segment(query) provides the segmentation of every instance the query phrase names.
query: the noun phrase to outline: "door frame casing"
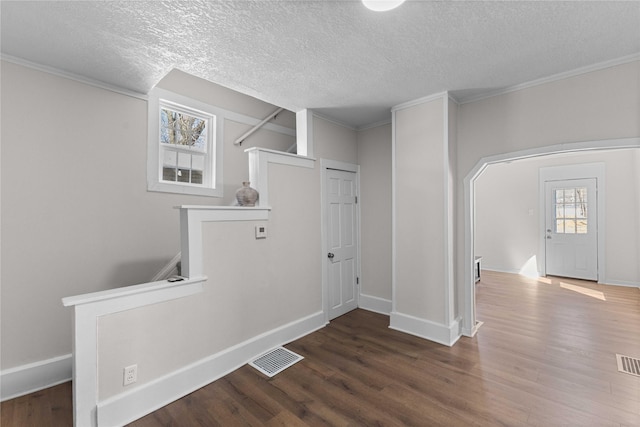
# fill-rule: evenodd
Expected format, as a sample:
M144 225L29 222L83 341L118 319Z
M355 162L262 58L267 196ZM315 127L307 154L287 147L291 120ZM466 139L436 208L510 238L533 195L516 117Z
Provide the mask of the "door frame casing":
M601 284L606 276L605 272L606 264L606 253L604 243L606 239L605 214L605 202L606 198L605 191L605 166L604 162L599 162L595 163L576 164L546 167L539 168L539 236L538 269L541 276L546 276L546 250L545 231L546 227L545 220L547 206L546 205L545 182L552 181L582 179L592 178L596 179L597 215L597 282Z
M359 279L361 276L361 254L360 203L359 199L360 191L360 166L358 165L345 162L321 158L320 160L321 176L321 244L322 264L321 268L322 274L322 307L326 324L329 323L329 301L328 294L329 290L327 273L328 265L328 260L326 255L328 252L327 237L328 225L328 218L326 189L327 170L337 170L355 173L356 187L356 195L358 198L356 205L356 225L355 229L357 233L356 246L356 274ZM356 283L355 296L359 308L361 285Z

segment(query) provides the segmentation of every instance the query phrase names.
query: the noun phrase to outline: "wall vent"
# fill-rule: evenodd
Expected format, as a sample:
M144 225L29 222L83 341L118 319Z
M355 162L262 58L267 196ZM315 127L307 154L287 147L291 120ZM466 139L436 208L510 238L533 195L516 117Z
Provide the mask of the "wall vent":
M273 376L303 359L303 357L282 347L278 347L248 363L256 369L269 377L273 377Z

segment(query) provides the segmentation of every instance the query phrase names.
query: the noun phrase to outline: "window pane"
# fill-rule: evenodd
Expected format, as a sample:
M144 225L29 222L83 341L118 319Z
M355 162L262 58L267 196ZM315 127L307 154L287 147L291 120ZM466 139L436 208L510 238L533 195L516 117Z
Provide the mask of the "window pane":
M199 155L193 155L192 158L192 169L195 170L200 171L204 171L205 165L205 156Z
M580 219L582 220L577 220L576 233L581 234L585 234L588 232L587 221L586 219Z
M160 143L165 144L178 145L188 147L195 148L201 151L206 151L207 139L207 121L203 118L166 108L161 108L160 115Z
M555 214L556 218L561 219L559 218L564 218L564 205L560 204L558 205L556 205L556 210Z
M175 167L177 163L177 153L173 151L168 150L164 150L163 161L163 165L169 167Z
M167 167L163 167L163 178L161 178L165 181L176 181L176 170L175 168Z
M565 218L575 218L576 212L575 205L573 204L566 204L565 207L564 214L565 212Z
M190 169L191 167L191 155L187 153L183 153L182 152L178 153L178 167L181 168L186 169Z
M564 203L571 203L575 202L575 189L565 189L564 192Z
M177 180L179 182L184 182L189 183L190 181L190 170L188 169L178 169Z
M194 184L202 184L203 182L203 172L201 171L196 170L192 170L191 173L192 174L191 178L191 182Z
M560 234L564 233L564 220L557 220L556 223L556 233Z
M576 230L576 221L567 219L566 221L565 219L565 233L568 234L575 234Z
M576 217L579 218L587 218L587 204L585 203L581 203L576 206Z
M560 189L555 189L557 190L554 190L555 195L555 199L556 203L563 203L564 199L564 190Z
M587 188L580 188L576 189L576 194L577 202L587 202Z

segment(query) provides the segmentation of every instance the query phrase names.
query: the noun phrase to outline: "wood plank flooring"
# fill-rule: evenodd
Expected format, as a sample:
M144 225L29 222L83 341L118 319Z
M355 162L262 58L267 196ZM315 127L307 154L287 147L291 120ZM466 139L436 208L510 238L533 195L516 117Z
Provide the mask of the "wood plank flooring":
M131 427L179 426L402 426L640 426L640 378L617 372L615 353L640 358L640 290L561 278L528 279L515 275L483 271L482 280L477 285L477 318L485 323L474 338L463 338L451 348L388 329L388 317L358 309L332 321L329 326L285 346L304 356L304 360L270 379L247 365L219 380L133 423ZM1 426L71 426L71 391L69 383L2 403Z

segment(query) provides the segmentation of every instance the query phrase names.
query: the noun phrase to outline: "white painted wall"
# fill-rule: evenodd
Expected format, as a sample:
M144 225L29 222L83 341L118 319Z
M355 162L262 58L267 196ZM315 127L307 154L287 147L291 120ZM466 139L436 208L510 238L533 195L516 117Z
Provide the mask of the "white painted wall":
M640 224L640 212L638 208L638 195L640 184L636 174L638 149L591 153L577 153L569 155L558 155L491 165L476 182L476 226L475 253L483 256L482 265L485 269L518 273L532 257L537 258L541 252L539 222L540 215L544 214L543 207L539 207L538 184L539 169L543 167L601 162L605 163L606 225L605 250L607 254L605 270L608 277L600 279L606 283L640 283L637 268L639 256L637 235Z
M71 311L60 304L63 297L149 281L180 250L178 212L172 207L184 204L232 204L235 190L248 178L248 164L244 149L253 145L274 149L286 149L294 142L293 137L262 130L253 135L242 147L233 146L231 142L250 126L227 122L224 146L225 197L221 199L146 192L147 106L145 101L2 61L1 91L2 115L2 326L1 369L5 370L71 353ZM261 119L276 107L175 71L161 83L162 87L196 97L234 111ZM275 120L285 126L293 124L292 112Z
M204 274L209 277L203 294L103 317L98 320L98 380L100 401L144 385L156 379L284 325L322 310L321 278L319 180L315 170L278 165L269 165L269 196L272 209L269 220L264 222L229 222L207 223L203 224ZM134 363L138 365L138 382L133 386L122 386L122 369ZM255 239L255 225L267 226L267 239Z
M353 164L357 164L357 132L353 129L343 126L337 124L320 117L314 115L313 120L314 156L317 160L322 158L341 161ZM319 168L318 161L316 167Z
M445 188L444 140L445 136L444 108L443 99L439 98L434 100L395 111L395 232L394 239L396 244L394 311L400 313L440 324L445 324L445 234L444 214Z
M357 154L360 167L360 197L359 201L362 214L360 227L361 237L361 293L367 295L391 301L391 287L392 283L391 272L391 196L392 192L391 179L391 123L358 132Z
M99 401L109 399L144 385L241 343L254 339L283 325L322 311L322 263L320 221L320 169L317 161L314 170L273 164L269 166L269 204L272 208L269 221L254 223L210 223L203 226L205 274L209 277L204 294L103 317L99 320L98 359ZM355 131L315 117L313 125L316 153L324 157L346 162L356 162L357 139ZM122 386L122 368L134 363L139 366L138 381L134 386ZM267 225L268 238L264 240L255 240L254 225Z

